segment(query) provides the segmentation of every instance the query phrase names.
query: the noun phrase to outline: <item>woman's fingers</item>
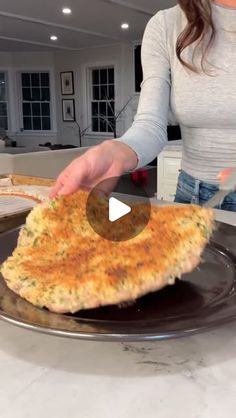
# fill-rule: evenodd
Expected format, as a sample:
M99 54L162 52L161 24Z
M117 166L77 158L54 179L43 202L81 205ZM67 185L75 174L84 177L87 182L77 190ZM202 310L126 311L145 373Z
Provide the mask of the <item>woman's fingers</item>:
M61 188L57 191L57 195L59 196L68 195L76 192L78 189L81 183L70 174L69 175L65 175L63 184Z
M51 198L63 195L68 195L77 191L80 189L86 190L90 190L106 179L114 177L118 177L123 174L123 172L128 171L137 165L137 155L129 146L117 141L108 140L99 145L92 148L80 157L73 161L59 176L49 196ZM116 180L110 180L110 182L104 184L102 192L109 193L114 187Z
M60 183L59 179L58 178L55 184L51 190L49 194L49 199L52 199L56 197L59 191L63 186L64 185Z
M83 158L79 158L72 162L59 176L57 180L55 185L49 194L49 198L54 198L57 196L67 195L76 192L80 188L82 181L86 176L87 172L85 163Z

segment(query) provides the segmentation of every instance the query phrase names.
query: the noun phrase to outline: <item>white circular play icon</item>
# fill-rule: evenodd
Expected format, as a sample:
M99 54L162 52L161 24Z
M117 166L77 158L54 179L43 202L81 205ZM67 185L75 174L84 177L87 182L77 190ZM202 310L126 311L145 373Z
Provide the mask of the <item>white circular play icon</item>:
M112 196L109 200L109 220L110 222L114 222L118 220L131 212L131 207L119 200L113 197Z
M134 190L134 188L130 187L130 192L137 191L136 197L129 194L129 188L125 182L126 194L122 193L123 179L113 177L102 181L91 190L88 196L86 207L86 213L88 222L95 232L103 238L112 241L124 241L132 239L142 232L149 222L151 210L150 201L146 194L145 190L139 188Z

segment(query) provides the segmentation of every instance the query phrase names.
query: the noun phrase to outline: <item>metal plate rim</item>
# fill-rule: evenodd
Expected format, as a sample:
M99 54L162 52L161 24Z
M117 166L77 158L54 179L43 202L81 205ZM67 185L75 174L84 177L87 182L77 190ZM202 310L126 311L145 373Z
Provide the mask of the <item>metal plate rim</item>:
M18 319L12 316L0 309L0 319L19 327L40 333L65 338L83 340L120 342L125 341L129 342L136 341L155 341L169 339L180 338L201 333L206 332L217 327L236 320L236 306L235 311L228 316L226 311L226 316L208 321L206 325L202 325L197 327L187 327L183 330L170 330L165 332L161 331L152 332L132 333L128 334L119 332L89 332L64 330L59 328L51 328L28 322L23 319ZM217 245L221 247L227 255L231 255L234 261L236 260L236 249L231 250L230 246L225 246L220 243L216 242ZM20 230L20 226L9 231L1 233L0 236L5 236L9 234L12 234ZM230 225L222 223L217 224L222 228L230 229L236 231L236 228Z

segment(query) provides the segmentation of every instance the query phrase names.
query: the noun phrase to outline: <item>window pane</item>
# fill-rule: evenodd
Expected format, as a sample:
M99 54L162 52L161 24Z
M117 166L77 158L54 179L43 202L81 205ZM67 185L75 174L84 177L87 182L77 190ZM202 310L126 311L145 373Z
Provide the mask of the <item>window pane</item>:
M110 124L108 124L108 132L113 132L113 130Z
M50 101L50 89L48 88L42 88L41 91L41 100L44 101Z
M0 116L5 116L6 118L7 114L7 104L5 103L0 103Z
M107 69L101 69L100 72L100 84L106 84L108 83L107 74Z
M111 120L113 124L114 108L115 104L114 73L114 68L99 68L91 70L92 79L90 88L92 92L91 103L91 116L92 130L95 132L112 132L112 127L111 125L110 130L108 125ZM98 115L98 118L95 116Z
M108 118L108 120L109 124L108 122L109 132L113 132L114 127L114 123L115 123L113 118Z
M30 116L31 114L31 104L29 103L23 103L23 115L26 116Z
M31 101L31 89L29 88L24 88L22 89L23 91L23 100L26 101Z
M0 101L5 101L6 99L6 91L5 87L1 86L1 83L0 85Z
M101 102L100 105L100 114L106 117L106 102Z
M42 120L42 129L45 130L50 130L51 128L51 122L50 117L43 117Z
M22 73L21 76L22 82L22 86L25 87L29 87L30 85L30 74L26 73Z
M34 86L39 86L40 84L40 82L39 73L32 73L31 76L31 85Z
M50 107L49 103L41 103L41 107L42 115L45 116L50 116Z
M135 86L135 90L136 92L140 92L141 88L141 84L143 79L143 73L141 59L141 45L137 45L135 49Z
M0 73L0 101L5 101L6 99L6 86L5 77L5 73Z
M39 117L33 117L33 129L36 130L41 130L41 118Z
M99 131L98 126L98 120L99 122L98 118L92 118L92 131L97 132Z
M97 116L98 114L98 103L96 102L92 102L92 116Z
M7 117L0 117L0 128L5 129L3 130L8 130L8 121Z
M109 85L109 89L108 87L109 92L108 96L110 100L114 99L115 98L115 94L114 85Z
M51 130L50 105L50 83L49 73L43 72L22 73L21 77L22 85L22 93L23 101L22 105L23 115L23 125L25 130Z
M40 76L41 82L41 86L49 87L50 83L49 85L49 73L41 73Z
M114 84L114 69L110 68L108 70L108 83L110 84Z
M92 84L99 84L99 70L93 70L92 73Z
M108 96L107 86L101 86L101 100L107 100Z
M32 114L35 116L40 116L41 114L40 103L33 103L32 106Z
M113 101L109 101L108 103L107 101L107 115L109 116L113 116L114 114L114 103Z
M7 130L8 130L8 116L7 103L6 84L6 75L4 72L0 72L0 128Z
M31 117L24 117L23 120L24 130L32 130L32 121Z
M40 88L32 88L32 101L39 101L40 99Z
M99 86L94 86L93 89L93 100L100 100L100 91Z
M6 85L5 84L5 73L0 73L0 84Z
M106 132L107 131L106 127L107 125L105 120L104 122L101 118L100 121L100 132Z

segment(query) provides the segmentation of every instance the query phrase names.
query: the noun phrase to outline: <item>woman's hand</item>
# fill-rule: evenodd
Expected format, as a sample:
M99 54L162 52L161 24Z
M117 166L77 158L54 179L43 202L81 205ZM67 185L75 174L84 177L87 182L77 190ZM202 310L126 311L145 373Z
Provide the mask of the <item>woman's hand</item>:
M119 177L126 171L133 170L136 168L138 161L136 153L127 145L118 141L107 140L99 145L92 148L71 163L59 176L49 196L51 198L62 195L68 195L80 190L78 189L90 190L104 180L113 177Z

